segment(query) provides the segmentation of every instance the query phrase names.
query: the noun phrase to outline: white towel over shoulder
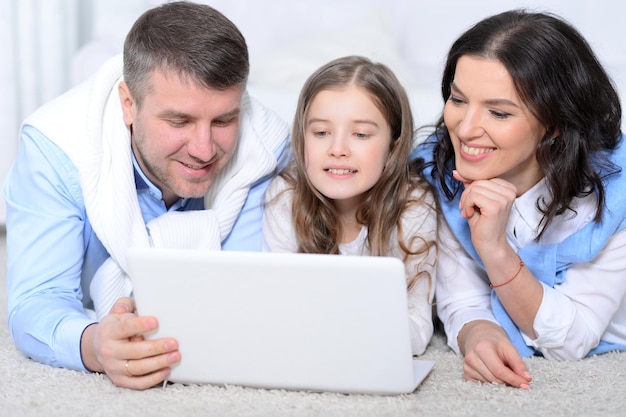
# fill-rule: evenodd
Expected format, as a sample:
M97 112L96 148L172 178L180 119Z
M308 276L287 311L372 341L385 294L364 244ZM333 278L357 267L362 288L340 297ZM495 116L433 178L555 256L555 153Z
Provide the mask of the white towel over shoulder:
M275 154L288 134L288 125L275 114L245 93L242 102L239 139L236 152L205 197L205 211L169 212L145 225L143 220L135 188L129 129L123 122L117 87L122 78L122 58L118 56L111 59L89 80L49 103L29 117L25 123L32 125L60 146L67 154L78 169L88 218L96 234L110 255L92 280L90 291L98 319L106 315L118 297L131 295L132 289L127 273L126 253L130 246L150 246L150 237L154 246L189 249L220 249L222 240L229 234L246 199L251 184L275 170L277 163ZM73 126L64 123L64 115L72 114Z

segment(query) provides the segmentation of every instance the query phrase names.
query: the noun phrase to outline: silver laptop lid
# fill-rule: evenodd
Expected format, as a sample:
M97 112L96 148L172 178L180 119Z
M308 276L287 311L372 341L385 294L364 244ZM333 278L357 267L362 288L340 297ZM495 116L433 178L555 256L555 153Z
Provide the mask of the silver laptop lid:
M128 261L138 312L142 315L154 315L159 321L159 329L151 338L168 336L178 338L182 361L172 369L170 380L183 383L235 384L254 387L389 394L414 391L416 385L410 341L404 264L396 258L326 255L151 249L132 249Z

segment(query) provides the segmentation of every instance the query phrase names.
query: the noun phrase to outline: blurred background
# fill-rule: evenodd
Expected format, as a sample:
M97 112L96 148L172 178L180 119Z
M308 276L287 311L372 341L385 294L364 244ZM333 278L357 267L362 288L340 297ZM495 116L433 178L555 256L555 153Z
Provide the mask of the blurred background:
M251 64L249 90L290 123L300 87L308 75L330 59L351 54L366 55L391 67L403 83L410 96L417 125L432 123L441 112L442 101L439 95L440 74L447 50L454 39L475 22L491 14L518 7L556 13L573 23L588 40L614 80L621 95L626 97L626 45L622 30L626 4L609 0L554 0L532 1L502 0L443 0L437 1L407 0L203 0L222 12L238 26L248 42ZM136 18L145 10L163 2L158 0L0 0L0 49L2 53L0 73L3 79L0 102L0 183L4 182L19 145L19 127L24 118L42 104L90 76L105 60L121 51L125 35ZM4 200L0 196L0 226L6 220L6 210Z

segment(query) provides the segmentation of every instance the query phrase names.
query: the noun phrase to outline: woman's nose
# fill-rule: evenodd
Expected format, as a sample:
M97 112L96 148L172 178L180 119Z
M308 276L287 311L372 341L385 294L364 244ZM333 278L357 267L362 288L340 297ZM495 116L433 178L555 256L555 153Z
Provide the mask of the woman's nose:
M484 130L482 126L482 122L480 112L474 109L468 108L461 116L458 125L457 132L456 132L459 137L466 138L471 138L481 136L484 134Z

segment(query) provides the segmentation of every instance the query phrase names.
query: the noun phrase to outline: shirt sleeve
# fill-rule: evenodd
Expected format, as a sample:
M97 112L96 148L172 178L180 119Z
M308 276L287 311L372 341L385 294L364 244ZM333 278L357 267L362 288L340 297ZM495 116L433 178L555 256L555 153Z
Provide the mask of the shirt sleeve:
M261 224L262 218L262 209L263 197L271 178L266 177L252 186L249 190L246 199L229 235L222 243L221 248L224 250L249 251L260 251L262 246L262 228Z
M81 190L76 169L67 157L59 148L33 128L25 126L22 131L22 140L15 163L7 178L4 188L4 194L7 204L7 296L9 329L16 346L25 356L47 364L79 370L85 370L80 354L80 339L85 328L94 321L87 317L82 303L81 274L85 250L85 213Z
M626 281L624 273L626 269L626 229L613 236L602 251L591 262L576 264L568 269L563 283L552 288L544 285L544 295L533 325L537 338L533 340L523 334L525 342L539 351L548 359L563 360L575 360L585 357L591 349L596 347L607 331L618 328L615 342L624 344L624 300L626 296Z
M277 168L273 173L264 177L251 186L241 211L229 235L222 243L222 250L257 251L263 250L263 216L265 195L269 185L276 174L289 162L291 155L289 148L287 144L290 137L286 137L280 147L276 150L275 154L277 161Z
M293 195L291 190L287 190L287 183L282 177L277 176L272 182L268 189L265 198L263 221L263 251L272 252L280 252L293 253L297 252L297 243L294 226L291 217L291 206Z
M439 252L437 264L436 303L438 317L442 321L448 340L448 344L457 354L461 354L458 342L458 334L464 325L475 320L487 320L498 324L492 311L490 295L491 291L486 275L463 248L454 236L446 222L442 218L439 228Z
M412 243L411 248L415 250L426 244L431 246L426 253L411 257L406 266L407 276L411 276L418 272L423 272L408 292L408 301L410 329L413 355L420 355L424 353L432 337L434 329L432 317L432 310L437 274L436 268L437 250L437 215L432 196L428 194L425 203L415 204L404 214L402 221L404 240Z

